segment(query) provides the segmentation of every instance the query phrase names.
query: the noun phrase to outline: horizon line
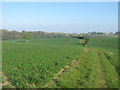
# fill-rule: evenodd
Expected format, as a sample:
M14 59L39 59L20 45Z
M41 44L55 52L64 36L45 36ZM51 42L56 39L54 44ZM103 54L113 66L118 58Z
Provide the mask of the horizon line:
M97 32L102 33L106 33L106 34L118 32L120 31L110 32L98 31L93 31L89 32L91 31L85 32L56 32L52 31L50 32L43 30L14 30L2 29L0 27L0 31L1 30L13 31L22 32L22 31L29 32L38 32L39 31L47 33L75 33L73 34L77 33L75 34L86 33Z

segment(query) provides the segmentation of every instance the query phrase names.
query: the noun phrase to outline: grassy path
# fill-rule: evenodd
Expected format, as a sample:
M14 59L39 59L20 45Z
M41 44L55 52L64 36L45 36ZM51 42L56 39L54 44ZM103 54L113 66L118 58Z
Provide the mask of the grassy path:
M118 86L117 73L113 67L113 66L110 62L106 57L104 53L100 50L95 48L89 48L91 49L85 48L85 52L80 56L77 62L78 63L73 64L70 68L66 69L63 74L58 75L59 78L57 80L56 79L52 85L48 86L46 87L48 87L52 88L50 87L67 88L117 88Z

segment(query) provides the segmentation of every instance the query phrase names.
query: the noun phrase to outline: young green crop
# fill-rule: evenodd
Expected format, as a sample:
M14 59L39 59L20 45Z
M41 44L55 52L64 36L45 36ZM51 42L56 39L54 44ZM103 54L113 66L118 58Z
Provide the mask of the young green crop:
M68 43L70 39L69 38L67 39L62 38L60 39L34 39L30 42L27 44L23 42L21 41L23 40L8 41L4 41L3 44L3 70L4 74L8 77L9 81L16 87L40 87L45 84L54 77L54 74L58 72L62 67L68 64L69 64L70 60L76 59L78 55L79 56L82 51L82 48L78 45L74 44L79 40L75 39L71 41L73 42L69 43Z
M71 67L71 69L68 69L62 74L59 77L58 83L55 83L46 87L48 87L57 88L55 87L62 88L68 88L66 87L74 88L78 87L87 88L117 88L117 77L118 69L117 62L118 64L117 43L117 38L91 38L89 42L90 46L86 47L81 46L83 45L77 44L79 43L79 39L73 38L44 38L40 39L33 39L28 43L24 43L24 40L15 40L3 41L2 44L3 48L2 49L2 67L4 75L5 76L7 76L7 80L11 83L10 84L3 87L7 87L26 88L36 88L45 87L45 85L52 81L52 80L61 69L67 65L71 65L71 62L71 61L76 59L77 58L78 58L78 62L72 66Z

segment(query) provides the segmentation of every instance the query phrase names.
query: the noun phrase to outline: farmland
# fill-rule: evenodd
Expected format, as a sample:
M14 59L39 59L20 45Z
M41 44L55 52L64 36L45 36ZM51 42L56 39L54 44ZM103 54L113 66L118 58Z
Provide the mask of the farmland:
M52 88L117 88L118 86L118 50L117 52L118 47L117 38L91 38L90 41L89 46L87 47L82 46L77 38L36 38L38 39L33 39L28 43L24 43L26 42L22 39L14 40L7 40L2 42L2 62L3 68L2 66L3 72L2 70L3 78L3 83L7 82L8 83L2 86L4 87L23 88L47 88L45 87ZM59 71L64 70L61 72Z

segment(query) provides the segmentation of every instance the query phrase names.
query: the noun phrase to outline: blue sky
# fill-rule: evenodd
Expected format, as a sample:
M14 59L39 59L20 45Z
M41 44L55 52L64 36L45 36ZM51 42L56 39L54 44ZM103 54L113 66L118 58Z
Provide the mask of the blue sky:
M117 29L118 25L118 3L116 2L4 2L2 5L2 20L3 28L10 30L20 30L18 31L25 30L32 31L37 30L35 31L41 30L39 31L54 32L75 33L79 33L95 31L110 32L115 32L119 29Z

